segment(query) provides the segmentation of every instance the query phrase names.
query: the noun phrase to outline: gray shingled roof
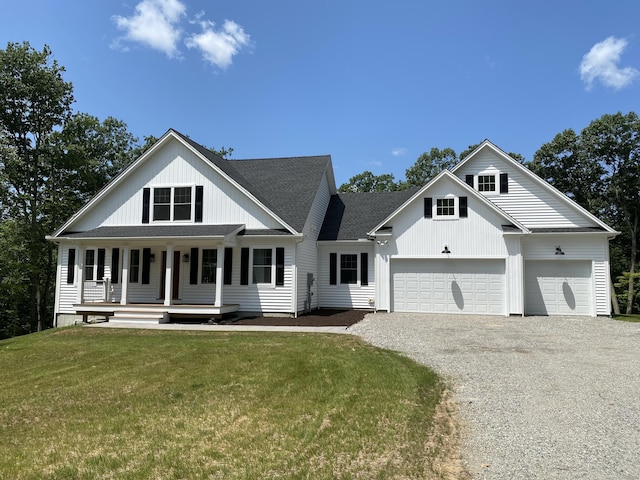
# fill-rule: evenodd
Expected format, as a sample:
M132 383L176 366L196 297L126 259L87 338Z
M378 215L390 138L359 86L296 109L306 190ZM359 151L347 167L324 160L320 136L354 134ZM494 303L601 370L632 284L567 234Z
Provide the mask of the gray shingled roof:
M110 238L114 239L123 238L164 237L221 237L237 230L244 226L240 224L233 225L155 225L133 226L105 226L83 232L65 232L61 236L72 238Z
M417 187L408 190L393 192L355 193L336 194L332 196L320 233L318 240L354 240L366 238L366 234L374 228L412 196L416 193Z
M263 204L298 232L302 231L321 181L331 160L330 155L298 157L238 160L226 160L180 133L174 130L173 131L245 189L249 191Z

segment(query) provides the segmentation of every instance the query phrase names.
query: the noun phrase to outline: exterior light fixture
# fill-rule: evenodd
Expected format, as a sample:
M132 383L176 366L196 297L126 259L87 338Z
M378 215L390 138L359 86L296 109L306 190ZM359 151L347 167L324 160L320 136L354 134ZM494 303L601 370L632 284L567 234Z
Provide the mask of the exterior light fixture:
M184 254L182 257L183 264L184 263L188 263L189 261L189 254Z
M154 261L155 263L155 254L151 253L153 254L150 254L149 259L149 261L153 263Z
M441 253L444 254L451 254L451 252L448 247L449 246L445 245L444 248Z
M562 250L560 246L556 246L555 251L555 255L565 255L565 254Z

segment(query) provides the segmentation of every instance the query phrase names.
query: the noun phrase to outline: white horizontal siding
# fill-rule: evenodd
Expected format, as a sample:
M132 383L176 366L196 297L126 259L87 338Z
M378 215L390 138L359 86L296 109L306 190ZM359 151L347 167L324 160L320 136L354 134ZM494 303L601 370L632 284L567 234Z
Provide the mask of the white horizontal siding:
M509 255L506 259L506 280L507 288L506 293L508 301L508 313L512 315L522 315L524 312L524 289L523 282L524 280L522 248L521 243L521 237L511 236L505 238L506 243Z
M596 315L609 316L611 313L610 278L609 261L594 261L593 264L594 286L596 305Z
M297 282L297 310L302 311L306 308L314 309L318 307L318 252L316 243L326 212L331 197L326 173L322 179L305 225L303 230L304 240L297 246L296 259L297 273L298 277ZM308 274L313 275L314 279L313 285L309 288L307 284L307 278ZM310 291L310 303L308 297Z
M101 226L142 225L142 192L144 187L190 186L203 185L203 224L245 224L247 228L282 228L278 223L253 201L212 168L207 162L202 160L177 141L173 140L161 148L134 170L129 172L128 177L117 184L75 223L68 228L72 230L85 231Z
M339 308L370 309L374 308L375 292L374 251L372 242L363 242L363 245L349 245L337 243L335 245L321 246L319 253L318 277L319 306L327 308ZM358 254L358 284L340 284L340 270L338 264L338 285L330 285L330 253L337 253L339 263L341 254ZM368 285L364 286L360 284L361 255L364 251L368 254Z
M69 254L69 249L74 248L67 245L61 245L59 249L59 254L61 257L60 274L57 280L59 287L58 311L55 313L73 313L72 305L77 303L78 285L78 279L74 277L74 283L70 284L67 283L67 278ZM76 248L76 261L78 257L78 251Z
M594 226L594 222L570 204L541 185L514 165L500 157L488 147L486 147L456 171L456 175L464 181L466 175L477 175L481 173L492 174L507 173L509 180L509 190L507 194L499 194L487 193L486 196L493 202L528 228Z

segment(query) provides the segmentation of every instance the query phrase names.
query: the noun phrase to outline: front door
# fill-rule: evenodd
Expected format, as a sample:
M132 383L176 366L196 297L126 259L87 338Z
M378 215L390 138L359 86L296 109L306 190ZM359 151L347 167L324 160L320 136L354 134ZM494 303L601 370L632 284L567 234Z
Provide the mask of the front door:
M180 272L180 251L174 251L173 256L172 279L172 300L179 300ZM161 279L160 286L159 299L164 300L165 296L165 275L167 263L167 251L162 251L162 268L160 277Z

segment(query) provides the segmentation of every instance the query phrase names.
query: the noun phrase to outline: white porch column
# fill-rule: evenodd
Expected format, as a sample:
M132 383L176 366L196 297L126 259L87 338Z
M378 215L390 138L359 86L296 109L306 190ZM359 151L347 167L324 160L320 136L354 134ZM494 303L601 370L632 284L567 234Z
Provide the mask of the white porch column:
M173 274L173 263L174 249L173 245L167 245L166 250L166 259L165 280L165 288L164 305L169 307L172 303Z
M225 250L224 246L220 247L220 245L217 249L217 255L216 278L216 285L215 306L220 308L223 304L223 294L224 274L223 269L225 257Z
M130 249L127 245L123 248L122 263L122 267L121 290L121 299L120 303L125 306L128 302L128 290L129 276L128 271L129 263Z
M83 303L84 299L84 269L85 247L82 245L78 245L78 253L75 266L76 272L75 278L79 279L78 280L78 290L77 297L78 303Z

